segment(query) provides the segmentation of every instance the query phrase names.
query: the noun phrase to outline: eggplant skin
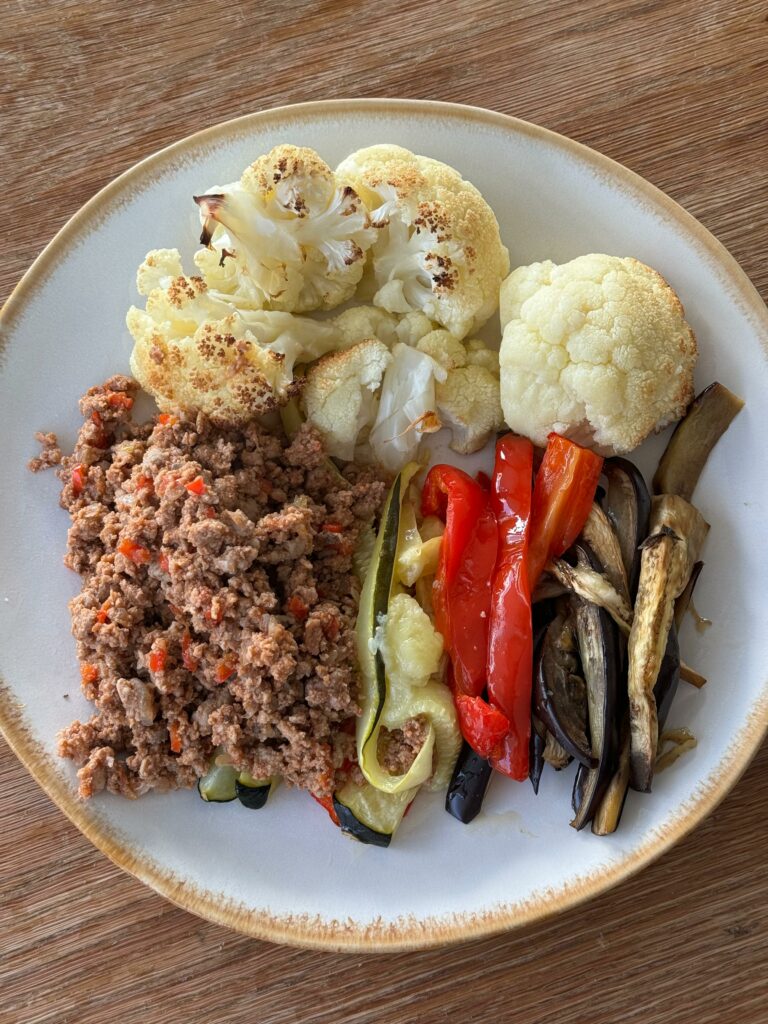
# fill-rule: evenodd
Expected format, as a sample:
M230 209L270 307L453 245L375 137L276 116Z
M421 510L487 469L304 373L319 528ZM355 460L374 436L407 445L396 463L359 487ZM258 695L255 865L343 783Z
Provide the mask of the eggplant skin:
M377 832L356 818L352 811L334 797L333 806L339 821L339 825L343 833L366 845L372 845L384 848L389 847L392 838L391 834Z
M535 717L532 722L530 739L529 762L529 777L535 794L538 795L540 782L544 767L544 761L543 754L546 743L546 736L539 734L539 728L543 731L543 726L537 725Z
M694 398L686 414L676 427L663 454L653 480L654 491L658 494L677 494L687 500L691 499L702 471L715 445L744 405L744 401L719 382L715 382Z
M609 484L602 505L617 533L629 584L630 597L634 598L637 589L640 567L640 546L648 535L651 506L651 497L643 476L632 462L624 458L617 457L605 460L604 474Z
M453 775L446 794L445 810L463 824L469 824L479 813L490 781L492 770L490 763L478 754L465 742L463 745L455 766Z

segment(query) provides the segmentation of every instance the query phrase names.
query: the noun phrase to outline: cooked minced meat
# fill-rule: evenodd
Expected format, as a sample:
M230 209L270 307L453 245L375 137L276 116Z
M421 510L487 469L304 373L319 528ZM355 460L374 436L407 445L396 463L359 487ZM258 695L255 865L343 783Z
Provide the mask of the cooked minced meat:
M356 769L350 728L359 712L353 629L359 588L351 567L359 531L371 523L384 498L384 483L349 466L341 478L325 458L319 437L304 427L291 443L252 423L239 430L214 427L206 417L160 416L146 424L135 424L130 415L137 386L131 378L117 377L89 390L79 404L85 420L72 455L62 457L53 434L40 435L44 453L30 464L34 470L60 462L61 502L72 518L65 563L82 576L82 590L70 605L85 696L97 706L89 723L75 722L59 735L59 753L77 762L82 797L104 789L134 798L150 790L191 786L206 771L215 749L255 777L276 775L322 796Z
M409 770L425 741L428 727L426 721L421 717L414 717L406 720L401 729L388 730L383 726L380 731L378 741L378 755L380 764L391 775L403 775Z

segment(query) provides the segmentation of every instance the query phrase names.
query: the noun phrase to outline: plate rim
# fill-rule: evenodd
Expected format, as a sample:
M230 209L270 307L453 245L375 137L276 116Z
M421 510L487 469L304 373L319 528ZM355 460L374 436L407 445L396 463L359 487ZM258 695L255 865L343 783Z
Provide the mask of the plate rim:
M138 856L118 831L106 826L79 801L61 776L57 762L38 747L9 686L0 677L0 727L11 749L54 803L92 844L120 867L180 907L203 918L258 939L308 948L355 952L381 952L433 947L505 932L570 909L610 889L657 859L706 818L734 787L754 757L768 731L768 682L752 708L749 722L671 825L653 831L648 839L619 864L603 866L557 890L545 890L518 903L502 903L485 913L455 913L447 917L400 918L390 923L379 921L366 925L299 914L274 914L217 898L215 893L200 889L146 857ZM318 100L263 109L215 124L183 138L137 161L95 194L66 221L20 279L0 311L0 356L26 305L70 247L86 237L108 215L127 190L135 190L153 170L169 168L178 157L232 135L298 117L401 112L473 122L541 140L591 166L664 215L703 250L740 301L741 311L768 340L768 310L753 284L728 250L697 220L660 189L615 160L577 141L528 121L480 107L432 100L373 98Z

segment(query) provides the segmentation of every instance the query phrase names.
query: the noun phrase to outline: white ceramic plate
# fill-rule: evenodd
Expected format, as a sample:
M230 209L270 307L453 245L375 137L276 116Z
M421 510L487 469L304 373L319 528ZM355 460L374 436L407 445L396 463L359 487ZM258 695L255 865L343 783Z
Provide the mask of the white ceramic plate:
M763 644L768 622L764 534L768 481L763 462L768 436L764 407L768 312L735 261L699 224L653 187L609 159L538 127L487 111L426 102L357 100L303 105L259 113L204 131L140 163L96 196L65 226L24 278L3 311L0 359L0 724L15 751L62 810L113 860L189 910L256 936L306 945L374 949L428 945L502 930L574 904L611 886L657 856L709 813L742 772L765 734L768 700ZM37 429L53 429L71 444L78 424L76 401L87 387L128 366L130 343L124 324L137 266L148 248L178 245L189 258L199 229L192 194L237 175L246 164L281 140L315 147L331 164L361 146L389 140L452 164L479 187L496 212L514 265L545 258L561 261L592 251L635 256L657 268L680 294L702 349L696 385L719 379L746 398L747 405L707 465L695 499L712 526L696 603L715 623L703 637L686 627L681 640L684 657L710 678L702 692L682 685L668 721L693 728L699 746L656 780L652 796L630 795L618 834L601 840L569 828L571 773L546 773L537 799L529 786L495 780L480 817L466 828L443 812L441 796L420 796L389 851L345 842L307 795L282 788L262 812L250 813L235 805L207 806L191 791L128 802L104 795L83 806L76 800L73 768L55 759L56 730L90 711L81 695L66 605L78 582L61 564L68 518L58 507L54 474L33 477L25 468ZM657 438L641 455L649 470L663 443Z

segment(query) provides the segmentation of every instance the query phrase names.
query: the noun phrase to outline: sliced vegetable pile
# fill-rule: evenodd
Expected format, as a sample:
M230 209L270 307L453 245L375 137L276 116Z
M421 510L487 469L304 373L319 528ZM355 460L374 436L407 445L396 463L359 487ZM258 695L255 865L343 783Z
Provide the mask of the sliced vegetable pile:
M493 767L518 779L528 774L537 793L545 763L559 770L576 760L572 826L579 830L591 822L594 834L604 835L616 830L628 788L649 792L656 766L671 763L675 754L696 744L687 729L670 736L674 749L659 757L667 739L662 730L681 675L699 687L705 680L680 662L677 633L702 566L698 558L709 527L690 499L710 451L743 404L721 384L714 384L694 401L669 442L653 483L658 493L651 499L641 473L624 458L602 459L557 435L551 435L531 492L531 453L529 443L510 435L499 440L489 502L497 520L499 551L491 579L492 597L488 637L486 688L489 704L484 721L499 724L498 714L507 713L507 732L482 731L459 715L466 746L457 764L446 801L447 811L466 823L478 813ZM481 602L463 621L466 635L485 637L487 606ZM471 530L464 546L468 574L476 567ZM454 574L461 576L462 559L453 551ZM427 479L426 495L432 478L446 472L437 466ZM476 671L473 683L478 693L483 681ZM530 590L533 586L533 612L529 612ZM457 707L466 698L457 692Z

